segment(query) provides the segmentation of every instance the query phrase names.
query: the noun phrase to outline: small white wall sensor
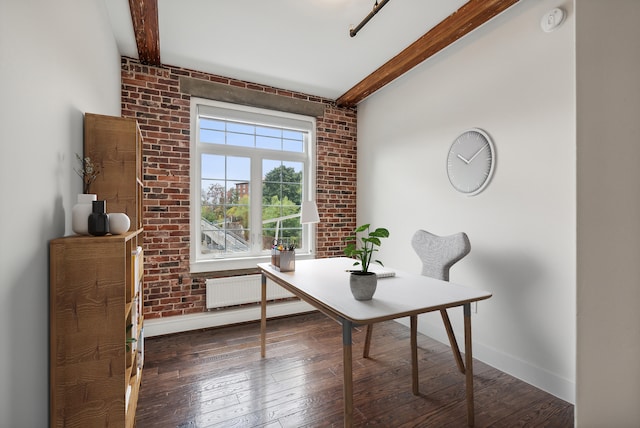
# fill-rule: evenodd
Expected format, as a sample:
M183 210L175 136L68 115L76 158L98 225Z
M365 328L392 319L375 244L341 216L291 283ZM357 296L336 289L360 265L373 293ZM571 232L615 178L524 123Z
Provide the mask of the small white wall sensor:
M548 33L554 30L561 25L565 17L565 13L563 9L559 8L554 8L548 12L542 17L540 25L543 31Z

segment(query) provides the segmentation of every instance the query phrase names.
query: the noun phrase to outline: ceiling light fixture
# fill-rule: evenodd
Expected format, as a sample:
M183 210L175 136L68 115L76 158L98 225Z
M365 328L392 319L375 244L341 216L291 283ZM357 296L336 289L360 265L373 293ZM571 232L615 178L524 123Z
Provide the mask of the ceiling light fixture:
M357 27L351 28L349 33L351 37L354 37L365 24L383 7L387 4L389 0L382 0L379 4L377 0L376 0L373 9L362 21Z

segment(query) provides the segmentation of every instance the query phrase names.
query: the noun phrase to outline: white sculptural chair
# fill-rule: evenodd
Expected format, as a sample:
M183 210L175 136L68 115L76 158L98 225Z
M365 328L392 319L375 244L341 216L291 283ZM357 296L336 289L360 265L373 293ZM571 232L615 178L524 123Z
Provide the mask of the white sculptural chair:
M469 253L471 248L469 240L466 234L462 232L447 236L438 236L423 230L418 230L414 235L411 242L412 246L422 262L422 275L448 281L450 268ZM441 309L440 311L443 321L458 368L463 373L465 373L464 365L454 333L446 309ZM366 359L369 355L373 325L369 323L366 333L363 355Z

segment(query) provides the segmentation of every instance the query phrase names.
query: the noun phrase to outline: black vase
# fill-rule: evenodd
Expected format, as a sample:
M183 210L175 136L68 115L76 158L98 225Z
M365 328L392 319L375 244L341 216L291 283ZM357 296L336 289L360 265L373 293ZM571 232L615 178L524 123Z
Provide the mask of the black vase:
M88 231L90 235L97 236L103 236L109 233L109 223L108 216L106 213L106 201L102 200L92 201L92 212L89 216L88 221Z

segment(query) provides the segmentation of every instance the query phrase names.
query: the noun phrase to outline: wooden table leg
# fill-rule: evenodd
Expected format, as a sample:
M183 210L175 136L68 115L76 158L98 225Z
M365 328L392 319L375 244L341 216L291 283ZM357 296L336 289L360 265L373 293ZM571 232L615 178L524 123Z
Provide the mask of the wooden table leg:
M470 303L463 304L464 320L465 348L465 364L466 388L467 410L467 414L468 426L474 426L474 400L473 377L472 339L471 332L471 307Z
M353 426L353 388L352 365L352 322L344 319L340 319L343 330L343 368L344 378L343 382L344 410L344 426L345 428Z
M418 363L417 350L417 315L410 316L411 340L411 351L412 373L412 389L414 396L419 394Z
M368 324L366 330L365 340L363 350L363 358L369 358L370 349L370 345L372 336L373 324Z
M267 282L267 278L263 273L261 276L261 356L263 359L266 355L266 295L267 293L266 288Z

